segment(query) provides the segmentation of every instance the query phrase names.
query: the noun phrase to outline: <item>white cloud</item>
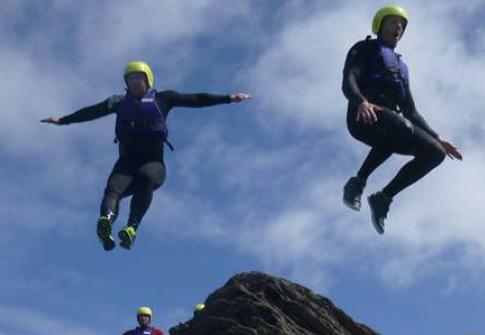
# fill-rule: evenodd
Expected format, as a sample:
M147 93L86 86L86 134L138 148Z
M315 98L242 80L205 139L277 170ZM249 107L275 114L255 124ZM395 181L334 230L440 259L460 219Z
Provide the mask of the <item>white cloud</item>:
M211 210L222 224L219 231L237 240L242 251L254 255L271 269L302 269L310 264L312 271L324 273L341 259L360 261L370 258L377 274L391 287L404 287L444 269L447 274L461 270L482 271L468 266L467 257L459 257L443 266L440 260L452 246L462 255L468 255L467 248L475 249L474 260L483 261L482 223L483 213L478 185L485 163L481 148L484 139L472 131L477 128L483 132L483 125L479 123L484 95L480 83L484 66L478 55L469 53L465 44L457 40L460 30L455 13L461 9L451 2L429 5L424 11L414 2L408 4L413 18L399 50L410 65L412 85L419 108L434 127L457 141L465 155L464 163L447 161L431 174L398 197L392 206L386 235L378 238L372 230L367 207L357 218L340 210L341 187L348 172L323 166L319 172L315 165L326 163L307 152L297 154L303 143L297 139L294 145L258 151L244 143L242 147L223 149L223 141L213 140L190 144L201 156L216 159L214 169L226 186L238 173L242 184L252 181L244 191L257 195L257 200L234 197L236 205L219 210L216 205ZM267 46L243 80L249 79L255 92L264 92L255 100L264 125L270 131L285 131L290 126L306 131L342 129L334 136L345 137L345 102L340 90L341 68L347 49L356 41L365 36L372 13L350 2L332 11L317 12L284 25ZM276 158L291 164L285 177L306 173L301 183L289 182L287 186L259 176L281 167ZM393 159L393 163L387 165L369 185L368 192L372 191L377 178L380 188L384 182L382 175L392 176L407 159ZM355 155L356 142L350 144L342 139L341 143L329 142L330 149ZM247 219L240 217L237 233L233 235L234 213L239 207L248 209ZM254 166L235 158L239 148L243 157L250 150L250 162L270 162ZM315 188L330 196L318 203L310 195ZM295 205L287 207L288 202L277 203L286 190ZM336 255L334 261L321 258L327 249ZM315 163L306 169L298 163L315 158ZM276 200L269 209L262 206L272 195ZM336 166L349 160L339 153ZM359 28L354 30L346 29L327 34L342 26ZM189 165L187 171L194 171L194 165ZM425 27L425 34L417 27ZM371 257L376 251L380 257ZM438 16L441 20L428 20Z
M92 2L83 8L85 12L80 23L79 48L83 55L82 60L86 68L97 61L103 64L110 64L114 60L124 62L135 57L147 58L155 64L162 62L169 68L187 62L195 50L191 50L191 44L198 37L209 32L215 32L225 29L226 25L236 16L247 14L245 2L239 2L230 6L224 5L224 1L218 0L204 0L190 3L171 0L162 2L149 0L142 0L135 4L128 2L117 3L105 2L100 6L98 2Z
M273 144L260 147L252 137L229 142L227 132L210 124L187 139L188 147L175 152L168 163L170 183L158 192L146 220L161 222L146 227L157 234L169 233L180 238L200 238L235 248L258 259L270 271L288 272L315 286L331 284L331 270L345 262L370 264L386 283L406 286L441 269L465 269L469 272L483 271L483 265L473 270L470 259L483 263L484 246L479 237L483 231L480 189L474 191L484 169L483 138L470 130L484 131L481 121L483 60L470 52L458 37L460 29L455 17L458 8L451 1L429 4L423 11L417 2L407 2L413 19L398 50L410 66L413 91L419 108L435 127L457 141L466 154L464 163L446 162L428 177L398 197L392 206L387 233L379 238L372 229L367 208L361 213L349 212L340 202L342 184L363 157L364 146L352 141L344 128L346 103L340 89L342 64L348 48L368 33L373 9L369 5L350 1L333 8L315 7L309 14L303 2L292 2L291 12L280 12L282 25L270 38L263 34L260 38L267 44L252 66L241 71L236 81L249 85L255 98L247 108L256 109L248 118L257 117ZM76 217L66 231L96 215L79 209L86 200L96 212L94 193L101 194L115 148L107 144L111 137L112 119L93 123L88 126L54 128L36 123L39 118L101 99L112 92L118 69L136 54L156 64L164 63L171 75L183 77L185 66L196 52L193 42L205 33L215 37L231 25L231 20L257 14L256 5L245 2L224 6L222 0L207 0L188 6L183 2L140 1L135 8L124 4L89 2L79 7L81 21L65 33L73 38L74 60L52 61L60 56L48 42L40 52L25 41L23 48L16 39L0 49L0 62L14 65L6 68L6 77L16 78L10 82L2 81L0 88L5 106L5 119L0 126L0 139L9 154L19 153L21 159L33 154L41 170L41 178L27 177L33 196L20 201L4 195L1 200L3 217L15 217L26 204L34 208L28 213L22 213L20 222L27 222L28 229L35 229L35 218L49 217L53 223L75 211ZM450 245L458 245L462 256L442 267L433 263L442 257ZM62 196L76 192L75 199L64 198L61 210L48 202L35 209L38 199L47 199L57 192ZM393 161L369 183L368 191L372 191L399 166ZM15 182L5 186L16 198L23 197ZM56 1L57 11L51 17L74 10ZM39 35L33 35L34 46L38 46ZM199 129L199 125L187 124L188 128Z
M254 66L249 72L249 79L255 92L261 92L259 98L265 124L274 126L274 121L281 121L290 122L293 127L334 129L339 128L343 118L344 103L340 93L341 75L341 69L348 46L347 37L352 34L345 30L338 34L333 33L344 17L354 24L364 24L365 17L355 15L355 11L349 7L342 12L338 11L331 12L323 11L314 14L302 20L291 21L273 38L272 42L261 55Z

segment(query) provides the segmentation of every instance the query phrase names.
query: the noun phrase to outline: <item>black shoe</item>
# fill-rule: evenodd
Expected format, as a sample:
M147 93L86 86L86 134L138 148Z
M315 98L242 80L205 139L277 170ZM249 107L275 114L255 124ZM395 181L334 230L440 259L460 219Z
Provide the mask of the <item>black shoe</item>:
M392 199L386 195L382 191L373 194L368 197L368 201L371 211L372 222L374 227L379 234L384 234L384 222L387 216Z
M343 201L345 205L354 210L359 211L361 207L361 197L364 188L366 184L364 181L357 177L351 177L347 182L344 187Z
M115 248L115 241L113 236L112 235L112 224L109 216L102 216L98 218L97 229L97 234L102 244L105 251L109 251Z

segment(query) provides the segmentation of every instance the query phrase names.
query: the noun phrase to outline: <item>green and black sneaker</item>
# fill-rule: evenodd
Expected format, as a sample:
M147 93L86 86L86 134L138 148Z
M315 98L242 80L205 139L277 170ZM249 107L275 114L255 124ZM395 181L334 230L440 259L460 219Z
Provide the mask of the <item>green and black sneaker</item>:
M114 238L112 235L112 227L113 225L110 220L108 216L102 216L98 218L97 229L97 234L99 238L102 243L104 250L109 251L115 248L116 243Z
M119 245L124 248L130 250L136 238L136 231L134 227L130 226L125 227L119 231L118 236L120 240L120 244Z

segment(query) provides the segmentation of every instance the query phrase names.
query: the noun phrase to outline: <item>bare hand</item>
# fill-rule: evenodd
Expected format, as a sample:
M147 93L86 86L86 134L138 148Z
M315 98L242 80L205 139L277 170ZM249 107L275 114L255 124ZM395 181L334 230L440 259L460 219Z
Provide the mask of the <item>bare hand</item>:
M455 159L462 160L463 156L462 155L456 147L450 142L440 137L438 140L444 149L446 153L451 159Z
M48 117L50 118L46 118L39 121L43 123L48 123L57 125L61 124L59 122L60 118L58 117Z
M236 94L230 94L231 102L239 102L250 99L252 97L248 94L244 93L234 93Z
M363 123L371 124L377 122L378 118L377 116L378 112L382 111L383 107L367 102L369 101L364 100L359 106L357 112L356 120L358 123L361 119Z

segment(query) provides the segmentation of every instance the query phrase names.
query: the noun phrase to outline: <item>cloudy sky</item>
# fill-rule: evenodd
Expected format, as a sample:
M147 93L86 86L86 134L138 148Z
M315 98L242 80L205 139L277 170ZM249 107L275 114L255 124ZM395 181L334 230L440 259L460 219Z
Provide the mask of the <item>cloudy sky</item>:
M55 333L82 335L119 334L136 324L135 311L140 304L153 307L155 324L167 332L170 327L190 319L192 307L238 272L257 270L294 280L328 297L357 320L384 334L485 334L485 284L485 210L481 188L485 166L485 125L483 121L485 62L485 4L478 0L467 0L466 5L453 0L401 1L411 18L405 35L398 48L410 68L411 86L419 110L441 135L454 141L464 153L464 162L447 160L421 182L398 195L391 207L386 234L378 237L372 226L367 205L357 214L341 204L341 188L362 162L369 148L351 138L345 127L346 101L340 90L342 64L350 46L370 33L370 23L375 10L386 3L379 1L270 0L262 1L193 0L85 1L2 0L0 14L1 113L0 132L0 162L2 178L0 201L0 335L45 335ZM42 117L64 115L123 91L122 66L134 59L144 59L153 66L156 88L192 92L230 93L244 90L254 96L250 102L199 109L174 109L168 124L176 151L166 153L168 177L141 226L134 249L103 252L95 235L95 224L104 185L117 153L113 140L114 116L87 123L59 127L38 123ZM370 178L365 195L381 188L409 158L395 156ZM128 202L124 200L117 228L125 224Z

